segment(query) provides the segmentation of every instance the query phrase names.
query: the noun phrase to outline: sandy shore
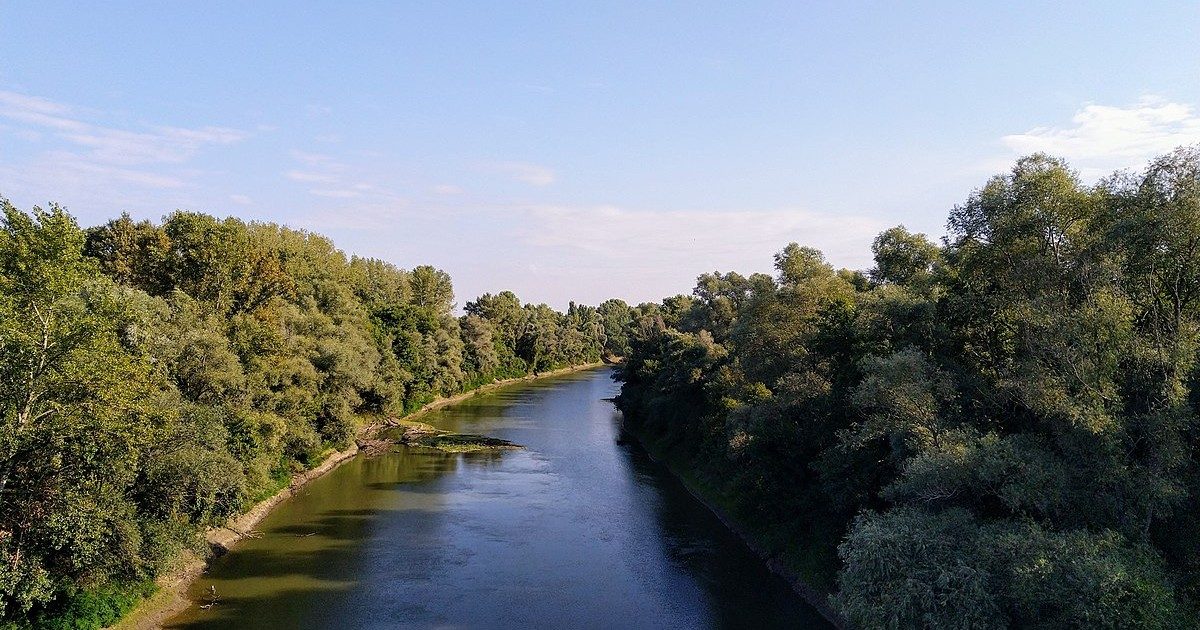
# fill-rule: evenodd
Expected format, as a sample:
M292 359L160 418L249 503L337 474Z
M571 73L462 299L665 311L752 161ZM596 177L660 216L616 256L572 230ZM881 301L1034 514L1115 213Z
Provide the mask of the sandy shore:
M194 604L187 596L188 587L206 569L209 558L189 554L179 560L179 567L157 578L159 590L140 604L112 628L116 630L155 630L173 616ZM319 466L295 475L286 488L255 505L223 526L209 529L204 537L216 554L230 549L259 523L273 508L309 483L333 470L359 453L358 445L352 445L345 450L332 453ZM516 378L498 381L456 396L438 399L407 415L402 419L413 419L433 410L457 403L478 395L513 384L568 374L605 365L602 361ZM377 422L364 427L358 438L370 438L384 426Z

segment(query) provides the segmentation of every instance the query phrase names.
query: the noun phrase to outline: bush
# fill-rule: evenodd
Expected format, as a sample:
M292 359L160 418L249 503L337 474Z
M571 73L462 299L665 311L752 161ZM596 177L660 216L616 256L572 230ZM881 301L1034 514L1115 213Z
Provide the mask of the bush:
M37 615L29 627L38 630L94 630L112 625L133 608L136 604L156 591L157 587L153 581L146 580L132 583L106 585L92 589L77 589L73 587L64 590L59 602L60 606L51 606L41 614Z

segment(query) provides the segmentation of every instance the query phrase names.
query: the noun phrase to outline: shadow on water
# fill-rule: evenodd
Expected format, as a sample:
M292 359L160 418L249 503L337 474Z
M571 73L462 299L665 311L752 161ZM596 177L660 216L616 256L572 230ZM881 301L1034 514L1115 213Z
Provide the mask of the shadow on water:
M259 525L263 538L246 540L214 563L189 594L203 604L214 587L219 601L207 610L194 607L169 622L170 628L349 628L518 627L825 628L825 623L674 479L635 446L617 446L614 410L606 400L616 392L607 370L596 370L478 396L421 418L440 428L495 436L527 445L527 450L457 454L402 448L378 457L354 459L283 503Z
M761 565L762 561L704 505L695 499L681 482L662 464L653 460L639 445L629 443L622 446L631 476L647 495L652 496L659 533L654 539L660 542L663 555L675 566L691 575L702 589L708 592L713 626L725 628L827 628L827 622L812 607L795 605L797 596L784 579L765 571L745 571L746 566ZM754 615L747 616L747 610L757 611ZM732 580L727 576L739 576Z
M439 527L442 493L435 488L442 477L454 473L467 458L435 451L410 452L402 449L387 456L352 460L285 501L258 526L263 537L242 540L231 552L215 560L188 593L199 605L209 602L214 587L219 601L208 609L194 607L168 622L168 628L299 627L342 627L342 623L328 612L354 591L365 550L363 544L381 519L403 525L413 541L429 541Z

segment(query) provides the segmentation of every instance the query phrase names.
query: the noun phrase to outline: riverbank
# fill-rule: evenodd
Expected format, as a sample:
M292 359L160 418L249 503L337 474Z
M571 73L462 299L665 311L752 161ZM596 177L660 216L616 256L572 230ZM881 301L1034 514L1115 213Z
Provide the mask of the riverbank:
M848 630L849 626L844 618L831 606L828 593L814 587L794 568L785 561L782 553L773 553L761 534L735 516L727 506L732 502L717 489L699 479L676 458L671 458L643 435L638 432L622 428L623 433L634 438L639 446L652 460L661 465L677 479L690 495L707 508L750 549L762 559L771 572L783 578L791 587L798 594L838 630Z
M196 578L201 575L212 558L223 554L252 532L254 527L278 505L314 480L323 476L360 453L357 442L346 449L329 454L318 466L295 475L287 486L222 526L209 529L204 536L212 552L204 557L191 553L179 559L179 567L157 578L159 590L141 603L112 628L116 630L154 630L161 627L164 622L194 604L187 597L187 591ZM432 411L514 384L559 376L603 366L605 362L595 362L527 376L497 381L468 392L430 402L415 412L403 416L400 420L412 420ZM376 421L365 425L358 435L358 440L369 439L385 427L385 423Z

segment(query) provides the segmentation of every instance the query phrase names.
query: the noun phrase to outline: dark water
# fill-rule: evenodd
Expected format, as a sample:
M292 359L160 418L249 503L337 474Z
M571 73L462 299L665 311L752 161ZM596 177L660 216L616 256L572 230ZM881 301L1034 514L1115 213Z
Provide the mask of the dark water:
M214 585L219 602L205 611L195 607L169 622L171 628L822 628L829 626L662 469L635 447L615 444L619 415L606 400L618 391L606 368L510 388L432 413L421 419L444 429L497 436L528 446L522 451L458 454L401 449L385 456L356 459L308 486L259 524L263 538L246 540L214 564L192 588L192 599L205 600Z

